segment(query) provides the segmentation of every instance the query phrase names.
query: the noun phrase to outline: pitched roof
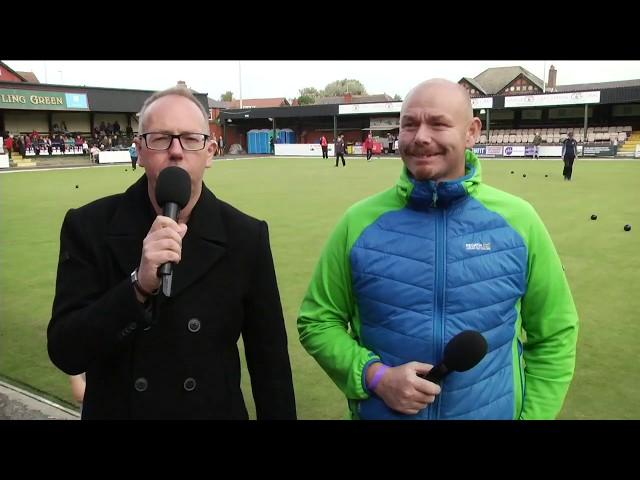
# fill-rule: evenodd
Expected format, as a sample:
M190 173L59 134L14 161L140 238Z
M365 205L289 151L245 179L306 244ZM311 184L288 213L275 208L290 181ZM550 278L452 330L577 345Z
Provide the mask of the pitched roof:
M214 100L209 97L207 97L208 101L208 104L209 108L216 108L220 109L227 108L227 102Z
M29 71L30 72L26 72L18 71L16 73L20 76L25 79L25 81L32 83L40 83L38 79L34 73Z
M1 61L0 62L0 66L18 77L23 81L27 81L20 73L14 70L5 63Z
M497 67L487 69L475 77L473 79L481 85L482 85L486 93L494 95L499 93L512 81L519 75L522 74L542 90L544 89L544 84L542 80L524 68L519 66L512 66L510 67Z
M482 93L486 94L487 93L483 87L474 79L469 77L464 77L460 80L462 81L463 80L467 82L473 86Z

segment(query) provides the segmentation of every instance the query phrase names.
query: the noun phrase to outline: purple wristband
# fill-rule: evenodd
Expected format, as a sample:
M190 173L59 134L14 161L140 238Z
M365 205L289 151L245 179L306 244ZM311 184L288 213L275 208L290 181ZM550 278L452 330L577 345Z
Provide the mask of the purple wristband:
M380 382L385 372L390 368L386 365L382 365L377 371L374 376L371 382L368 386L368 389L373 392Z

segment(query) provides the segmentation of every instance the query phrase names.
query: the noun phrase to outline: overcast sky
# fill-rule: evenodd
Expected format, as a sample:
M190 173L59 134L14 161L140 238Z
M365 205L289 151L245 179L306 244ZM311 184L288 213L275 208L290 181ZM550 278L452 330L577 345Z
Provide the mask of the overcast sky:
M369 94L398 94L403 98L414 85L429 78L440 77L457 82L462 76L475 77L487 68L505 66L522 66L539 77L553 64L557 68L557 85L636 79L640 79L640 61L569 61L565 60L461 61L276 61L54 61L23 61L5 60L13 70L34 72L41 83L77 85L130 89L159 90L175 85L178 80L184 80L190 88L219 101L221 93L231 90L235 98L298 97L300 88L309 87L322 89L330 82L344 78L357 79L363 83Z

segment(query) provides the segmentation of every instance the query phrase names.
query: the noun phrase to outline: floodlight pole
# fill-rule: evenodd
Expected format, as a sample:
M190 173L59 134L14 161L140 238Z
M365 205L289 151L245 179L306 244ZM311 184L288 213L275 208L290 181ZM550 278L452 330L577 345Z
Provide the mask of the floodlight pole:
M240 105L240 109L242 109L243 108L242 91L241 69L241 61L238 62L239 74L239 89Z
M584 118L583 139L583 150L582 157L584 157L585 143L586 143L587 135L588 114L588 104L585 104L584 109L585 107L584 114Z

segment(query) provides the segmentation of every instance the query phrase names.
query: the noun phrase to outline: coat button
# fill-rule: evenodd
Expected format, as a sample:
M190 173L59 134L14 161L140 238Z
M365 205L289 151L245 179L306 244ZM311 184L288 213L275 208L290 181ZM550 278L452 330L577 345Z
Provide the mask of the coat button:
M190 377L185 380L183 385L185 390L188 391L193 391L196 387L196 382L194 378L193 378Z
M137 379L136 378L134 385L135 389L139 392L143 392L147 390L148 386L148 382L145 377L141 377Z
M188 321L188 329L190 332L194 332L194 333L199 331L201 327L201 323L197 318L193 318Z

